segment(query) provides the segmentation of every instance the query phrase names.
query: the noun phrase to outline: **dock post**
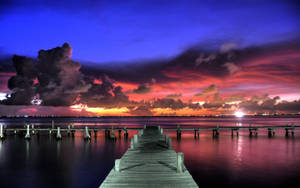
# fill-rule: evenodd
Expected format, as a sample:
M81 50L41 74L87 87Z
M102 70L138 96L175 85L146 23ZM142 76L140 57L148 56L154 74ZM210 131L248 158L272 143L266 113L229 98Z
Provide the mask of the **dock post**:
M234 135L234 131L235 130L231 129L231 134L232 138Z
M165 143L168 144L168 134L165 134Z
M253 132L252 134L252 130L253 129L249 128L249 137L252 137Z
M0 140L3 140L5 137L3 133L3 125L1 123L0 128Z
M236 135L238 138L239 134L239 129L236 129Z
M171 149L172 149L172 139L170 137L168 140L168 148Z
M160 128L160 134L163 135L163 128Z
M33 136L35 133L35 131L34 124L31 125L32 131Z
M119 137L121 137L122 130L123 129L119 128L118 133L119 133Z
M84 139L86 140L90 140L91 138L89 131L87 126L85 126L85 134Z
M25 139L30 139L31 138L30 133L30 126L31 125L27 124L26 132Z
M218 137L219 135L219 130L217 129L213 129L213 137Z
M268 137L272 137L272 129L270 128L268 128Z
M71 130L70 132L71 126L69 124L67 127L67 135L70 136L70 134Z
M289 129L287 128L285 128L286 133L285 134L286 137L290 136L289 135Z
M97 131L98 130L94 129L94 137L97 137Z
M7 134L7 133L5 129L7 128L7 125L4 125L3 128L3 134L6 138Z
M177 173L183 173L184 171L184 154L182 152L178 152L177 155Z
M134 140L132 138L130 144L130 149L134 149Z
M197 137L197 131L198 130L194 129L194 139L198 138Z
M134 143L135 146L138 142L138 135L134 135L133 139Z
M116 172L120 172L120 165L121 159L116 159L115 161L115 165L114 169Z
M181 137L181 132L180 125L177 125L177 139L180 139Z
M273 128L272 136L275 136L275 128Z
M52 130L51 132L52 134L55 127L55 123L54 120L52 120L51 125Z
M114 131L114 127L112 125L110 137L112 139L116 139L116 137Z
M62 139L62 137L60 131L60 127L57 127L57 132L56 139L58 140Z
M111 135L110 130L110 129L107 129L107 137L110 138L110 133Z
M71 127L72 129L71 134L72 132L72 137L76 136L75 135L75 130L74 125L73 123Z
M144 132L144 129L141 129L138 134L138 136L142 136Z
M258 129L256 127L255 132L255 136L258 136Z
M125 126L124 129L124 137L127 138L128 137L127 126Z
M219 135L219 125L217 124L215 129L213 129L213 137L216 137L214 136L218 137Z

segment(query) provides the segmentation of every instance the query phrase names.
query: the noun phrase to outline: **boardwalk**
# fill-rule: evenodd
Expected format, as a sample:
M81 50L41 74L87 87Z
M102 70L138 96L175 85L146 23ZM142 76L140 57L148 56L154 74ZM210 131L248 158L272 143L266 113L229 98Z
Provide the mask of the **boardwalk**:
M99 188L112 187L173 187L171 188L180 187L198 187L190 174L183 164L181 166L183 172L177 167L182 163L178 162L177 153L172 149L169 138L162 134L159 128L155 127L148 127L141 131L140 132L140 136L135 135L135 138L132 139L131 147L127 151L122 157L120 161L116 161L116 164Z

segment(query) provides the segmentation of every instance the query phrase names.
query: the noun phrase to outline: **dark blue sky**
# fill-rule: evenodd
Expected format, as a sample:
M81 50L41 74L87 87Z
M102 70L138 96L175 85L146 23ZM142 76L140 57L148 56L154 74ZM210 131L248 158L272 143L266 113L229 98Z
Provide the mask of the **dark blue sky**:
M256 0L242 1L232 1L169 0L127 0L112 0L102 1L88 0L82 1L76 0L55 2L48 0L0 0L0 26L1 30L0 53L5 54L18 54L36 57L39 49L49 49L62 44L67 41L73 48L73 58L82 62L87 61L92 62L131 61L139 59L154 59L171 57L194 45L199 45L204 49L219 49L221 45L228 43L236 43L238 48L290 40L297 37L300 29L299 5L296 1L284 0L260 1Z

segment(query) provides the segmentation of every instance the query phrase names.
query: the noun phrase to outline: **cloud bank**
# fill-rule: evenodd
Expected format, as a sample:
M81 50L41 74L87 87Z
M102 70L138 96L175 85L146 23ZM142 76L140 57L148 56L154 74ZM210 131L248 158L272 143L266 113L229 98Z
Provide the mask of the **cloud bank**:
M89 113L89 108L124 109L120 115L177 115L232 114L237 110L242 110L250 114L259 113L300 113L299 100L300 89L298 85L300 78L300 44L295 42L289 42L236 50L236 44L226 44L220 47L220 51L205 51L198 47L190 48L179 55L168 60L150 61L143 63L134 62L130 65L115 67L96 66L98 67L84 66L71 59L72 47L67 43L55 48L47 50L40 50L36 59L32 59L24 56L13 55L12 62L16 73L5 73L5 69L2 74L9 78L7 86L11 94L6 100L2 100L0 104L13 106L22 105L23 111L34 113L23 106L32 106L33 99L39 99L45 108L33 106L33 108L45 109L49 106L66 107L80 104L87 107L82 110L83 114L95 114L95 110ZM294 96L294 100L284 100L286 94Z

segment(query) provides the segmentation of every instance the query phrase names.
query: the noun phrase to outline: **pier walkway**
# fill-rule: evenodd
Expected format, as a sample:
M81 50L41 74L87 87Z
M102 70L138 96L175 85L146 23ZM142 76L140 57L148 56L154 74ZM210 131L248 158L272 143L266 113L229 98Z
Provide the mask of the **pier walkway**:
M134 136L131 142L130 148L126 152L121 159L116 159L114 167L100 186L100 188L113 187L156 187L170 187L174 188L178 187L198 187L190 174L183 164L184 160L183 153L176 153L172 147L172 140L168 136L163 134L163 130L159 127L146 127L140 131L139 134Z

